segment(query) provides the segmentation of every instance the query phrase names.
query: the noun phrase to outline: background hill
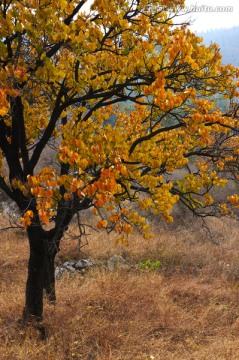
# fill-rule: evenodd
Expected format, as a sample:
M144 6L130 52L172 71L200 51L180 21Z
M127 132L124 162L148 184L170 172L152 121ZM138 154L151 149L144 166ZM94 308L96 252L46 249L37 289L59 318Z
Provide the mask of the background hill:
M239 26L238 26L227 29L217 29L204 32L198 34L204 38L204 42L207 46L208 45L213 42L213 43L217 43L220 45L221 53L223 57L223 64L232 64L236 66L239 66Z

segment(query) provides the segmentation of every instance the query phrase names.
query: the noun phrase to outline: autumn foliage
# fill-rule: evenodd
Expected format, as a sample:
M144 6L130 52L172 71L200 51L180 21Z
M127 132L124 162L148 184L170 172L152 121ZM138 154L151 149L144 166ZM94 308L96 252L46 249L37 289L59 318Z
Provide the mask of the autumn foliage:
M60 241L75 214L88 208L92 208L92 214L99 217L97 228L117 231L122 242L127 242L127 237L136 226L147 239L151 236L146 219L126 205L130 202L138 203L140 208L161 215L167 221L173 221L171 214L174 204L180 200L194 212L203 211L223 214L229 211L226 202L236 206L239 202L239 197L232 197L217 205L209 192L213 186L225 186L226 180L221 174L231 172L236 177L238 158L238 141L235 130L238 126L237 113L222 114L212 100L217 93L229 100L233 108L236 95L238 71L230 65L222 66L218 45L204 46L202 39L193 34L185 24L173 26L173 22L178 24L179 6L183 6L183 1L116 0L112 1L95 0L89 8L88 1L46 0L8 0L0 3L1 42L0 71L0 128L1 170L0 187L18 206L21 213L21 222L28 230L33 265L36 254L55 254L59 248ZM54 150L47 166L43 166L41 161L43 152L48 144ZM27 315L39 315L30 305L36 295L36 288L29 296L26 306ZM189 169L182 178L175 180L174 172L182 168ZM30 290L35 274L28 278L27 295ZM44 271L46 264L39 259L39 272ZM42 251L36 250L42 240ZM53 221L50 230L46 225ZM39 236L36 242L36 230Z

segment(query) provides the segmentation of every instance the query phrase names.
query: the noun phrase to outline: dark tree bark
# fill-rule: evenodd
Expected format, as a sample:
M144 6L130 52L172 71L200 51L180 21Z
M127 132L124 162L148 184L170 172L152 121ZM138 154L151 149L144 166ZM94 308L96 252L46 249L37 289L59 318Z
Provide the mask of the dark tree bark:
M26 287L26 300L23 315L24 320L34 320L41 321L43 314L43 292L45 280L45 261L46 251L44 241L43 232L40 226L30 226L27 231L29 240L30 250L30 256L28 266L28 275Z
M54 262L55 258L55 254L46 254L45 259L44 278L44 288L48 299L53 305L56 301L55 282L55 267Z
M59 251L59 247L54 242L54 238L52 239L45 239L45 252L44 273L44 287L48 300L53 304L55 304L56 300L55 283L55 257L58 251Z
M42 229L41 226L31 226L27 229L30 247L30 254L28 266L28 275L26 287L26 300L22 318L27 321L32 319L33 320L41 321L43 317L43 304L44 290L49 301L54 304L56 300L55 285L55 267L54 263L55 257L59 249L60 238L55 242L53 234L51 231L47 232Z

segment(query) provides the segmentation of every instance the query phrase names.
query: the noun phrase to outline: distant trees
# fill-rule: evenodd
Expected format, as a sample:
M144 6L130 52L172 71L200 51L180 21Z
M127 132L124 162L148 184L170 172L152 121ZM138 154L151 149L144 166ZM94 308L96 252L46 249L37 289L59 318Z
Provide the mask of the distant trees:
M209 192L213 186L223 186L226 180L220 178L218 170L234 171L236 176L238 160L238 137L230 132L237 127L237 116L224 116L206 97L220 94L229 99L235 98L237 70L230 66L222 66L217 45L205 46L185 25L174 27L172 20L177 15L177 6L182 4L182 0L170 1L126 0L95 0L89 11L83 12L86 1L48 0L7 0L0 3L1 42L0 65L0 146L1 166L0 187L17 205L21 213L21 223L26 227L30 249L24 318L42 319L44 288L50 301L55 302L54 260L64 234L75 214L90 208L99 218L97 228L116 231L124 242L136 226L146 237L150 236L147 222L136 212L129 209L125 204L130 201L138 203L141 209L161 214L166 221L172 221L171 211L175 203L180 200L194 212L211 211L215 214L225 212L225 204L215 205ZM44 149L56 138L57 154L49 166L43 166L41 160ZM190 171L177 182L168 176L181 167ZM120 108L127 101L128 109ZM193 170L188 164L193 158ZM115 122L109 122L113 115ZM146 195L141 199L140 192Z

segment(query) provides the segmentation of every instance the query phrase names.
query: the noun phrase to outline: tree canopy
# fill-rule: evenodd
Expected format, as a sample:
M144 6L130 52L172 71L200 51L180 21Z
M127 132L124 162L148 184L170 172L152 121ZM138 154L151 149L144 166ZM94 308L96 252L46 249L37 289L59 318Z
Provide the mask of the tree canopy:
M216 207L209 192L212 186L223 186L226 181L218 173L233 169L235 177L238 158L237 117L235 112L225 116L208 98L220 94L232 104L236 96L238 70L230 65L222 66L218 45L205 46L201 38L192 33L186 24L180 24L180 8L184 1L154 0L95 0L89 9L83 10L89 1L51 0L0 0L0 80L0 147L1 164L0 187L19 207L21 214L21 223L26 227L30 245L29 271L26 294L25 315L42 316L42 293L44 286L48 293L52 294L54 259L62 237L75 214L90 207L99 218L97 229L105 228L117 231L125 242L134 227L138 227L147 239L150 235L147 222L136 211L132 211L124 204L128 201L138 202L140 208L161 214L166 221L172 221L171 211L175 203L180 200L196 213L198 209L213 209L214 213L226 211L226 203ZM43 153L48 145L55 150L46 167L42 162ZM168 175L181 168L189 169L184 176L177 181ZM127 102L130 106L130 112L123 105ZM194 160L193 169L189 163L190 158ZM49 273L49 258L51 265L51 277ZM45 226L52 220L51 227ZM235 196L231 202L237 203Z

